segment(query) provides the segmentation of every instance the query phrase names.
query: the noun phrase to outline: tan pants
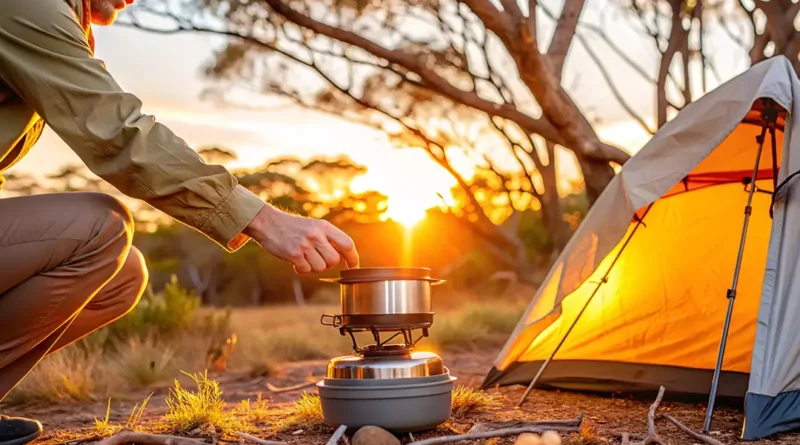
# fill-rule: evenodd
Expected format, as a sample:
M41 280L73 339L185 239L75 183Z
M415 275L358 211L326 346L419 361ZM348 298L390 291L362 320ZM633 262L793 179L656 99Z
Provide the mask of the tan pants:
M145 287L147 274L142 255L131 245L133 234L133 221L126 207L111 196L97 193L64 193L0 199L0 401L44 357L78 340L119 318L135 306Z

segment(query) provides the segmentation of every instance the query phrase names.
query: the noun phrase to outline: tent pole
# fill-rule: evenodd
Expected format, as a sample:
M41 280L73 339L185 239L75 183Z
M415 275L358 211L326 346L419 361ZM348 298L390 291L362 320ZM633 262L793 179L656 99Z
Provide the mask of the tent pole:
M765 119L760 136L757 137L758 147L757 154L749 189L747 204L744 211L744 220L731 288L727 292L728 304L727 311L720 343L716 365L712 381L711 391L708 403L704 427L702 431L707 435L710 429L713 412L720 376L721 370L732 314L733 307L736 295L739 274L743 257L745 243L749 220L752 212L752 200L756 187L756 180L765 137L767 129L773 125L774 121L769 121L769 116L765 113ZM774 132L770 134L774 139Z
M650 204L641 217L612 262L609 266L602 279L597 284L594 290L575 318L565 334L556 347L540 368L516 406L518 408L523 404L545 370L556 354L560 349L575 326L599 290L601 285L607 282L608 276L614 266L640 225L643 225L643 221L653 204Z

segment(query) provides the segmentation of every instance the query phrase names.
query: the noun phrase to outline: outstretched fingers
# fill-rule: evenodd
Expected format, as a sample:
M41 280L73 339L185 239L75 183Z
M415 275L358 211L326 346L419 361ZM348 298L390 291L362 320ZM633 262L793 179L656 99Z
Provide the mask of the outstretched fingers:
M355 268L359 267L359 256L352 239L342 231L331 224L327 224L326 227L326 237L331 244L339 253L343 257L348 268Z

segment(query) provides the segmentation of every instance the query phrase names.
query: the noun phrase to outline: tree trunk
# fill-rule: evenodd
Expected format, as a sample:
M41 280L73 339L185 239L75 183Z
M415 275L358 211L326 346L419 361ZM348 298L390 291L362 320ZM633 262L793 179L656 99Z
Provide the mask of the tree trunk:
M551 250L549 253L556 255L561 251L568 241L570 236L569 226L563 217L563 211L558 193L555 154L555 144L547 142L547 148L549 161L548 165L540 167L539 171L542 177L544 188L544 194L540 197L541 205L542 218L548 232Z
M583 159L580 157L577 158L584 180L587 196L590 206L593 205L605 188L615 176L615 172L609 163L600 161Z

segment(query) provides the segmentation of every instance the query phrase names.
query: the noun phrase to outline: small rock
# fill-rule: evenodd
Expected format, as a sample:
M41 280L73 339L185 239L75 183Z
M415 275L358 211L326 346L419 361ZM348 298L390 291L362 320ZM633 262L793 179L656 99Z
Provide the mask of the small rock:
M556 432L551 430L545 432L542 436L542 440L544 445L561 445L561 436Z
M198 437L202 435L203 433L201 429L199 428L195 428L187 433L187 436L192 437Z
M295 431L291 434L295 435L299 435L303 433L305 431L301 429L300 429Z
M521 433L517 438L514 443L514 445L541 445L543 444L542 440L538 434L532 433Z
M352 439L352 445L400 445L401 443L398 438L389 432L381 428L374 426L364 426L355 433Z

